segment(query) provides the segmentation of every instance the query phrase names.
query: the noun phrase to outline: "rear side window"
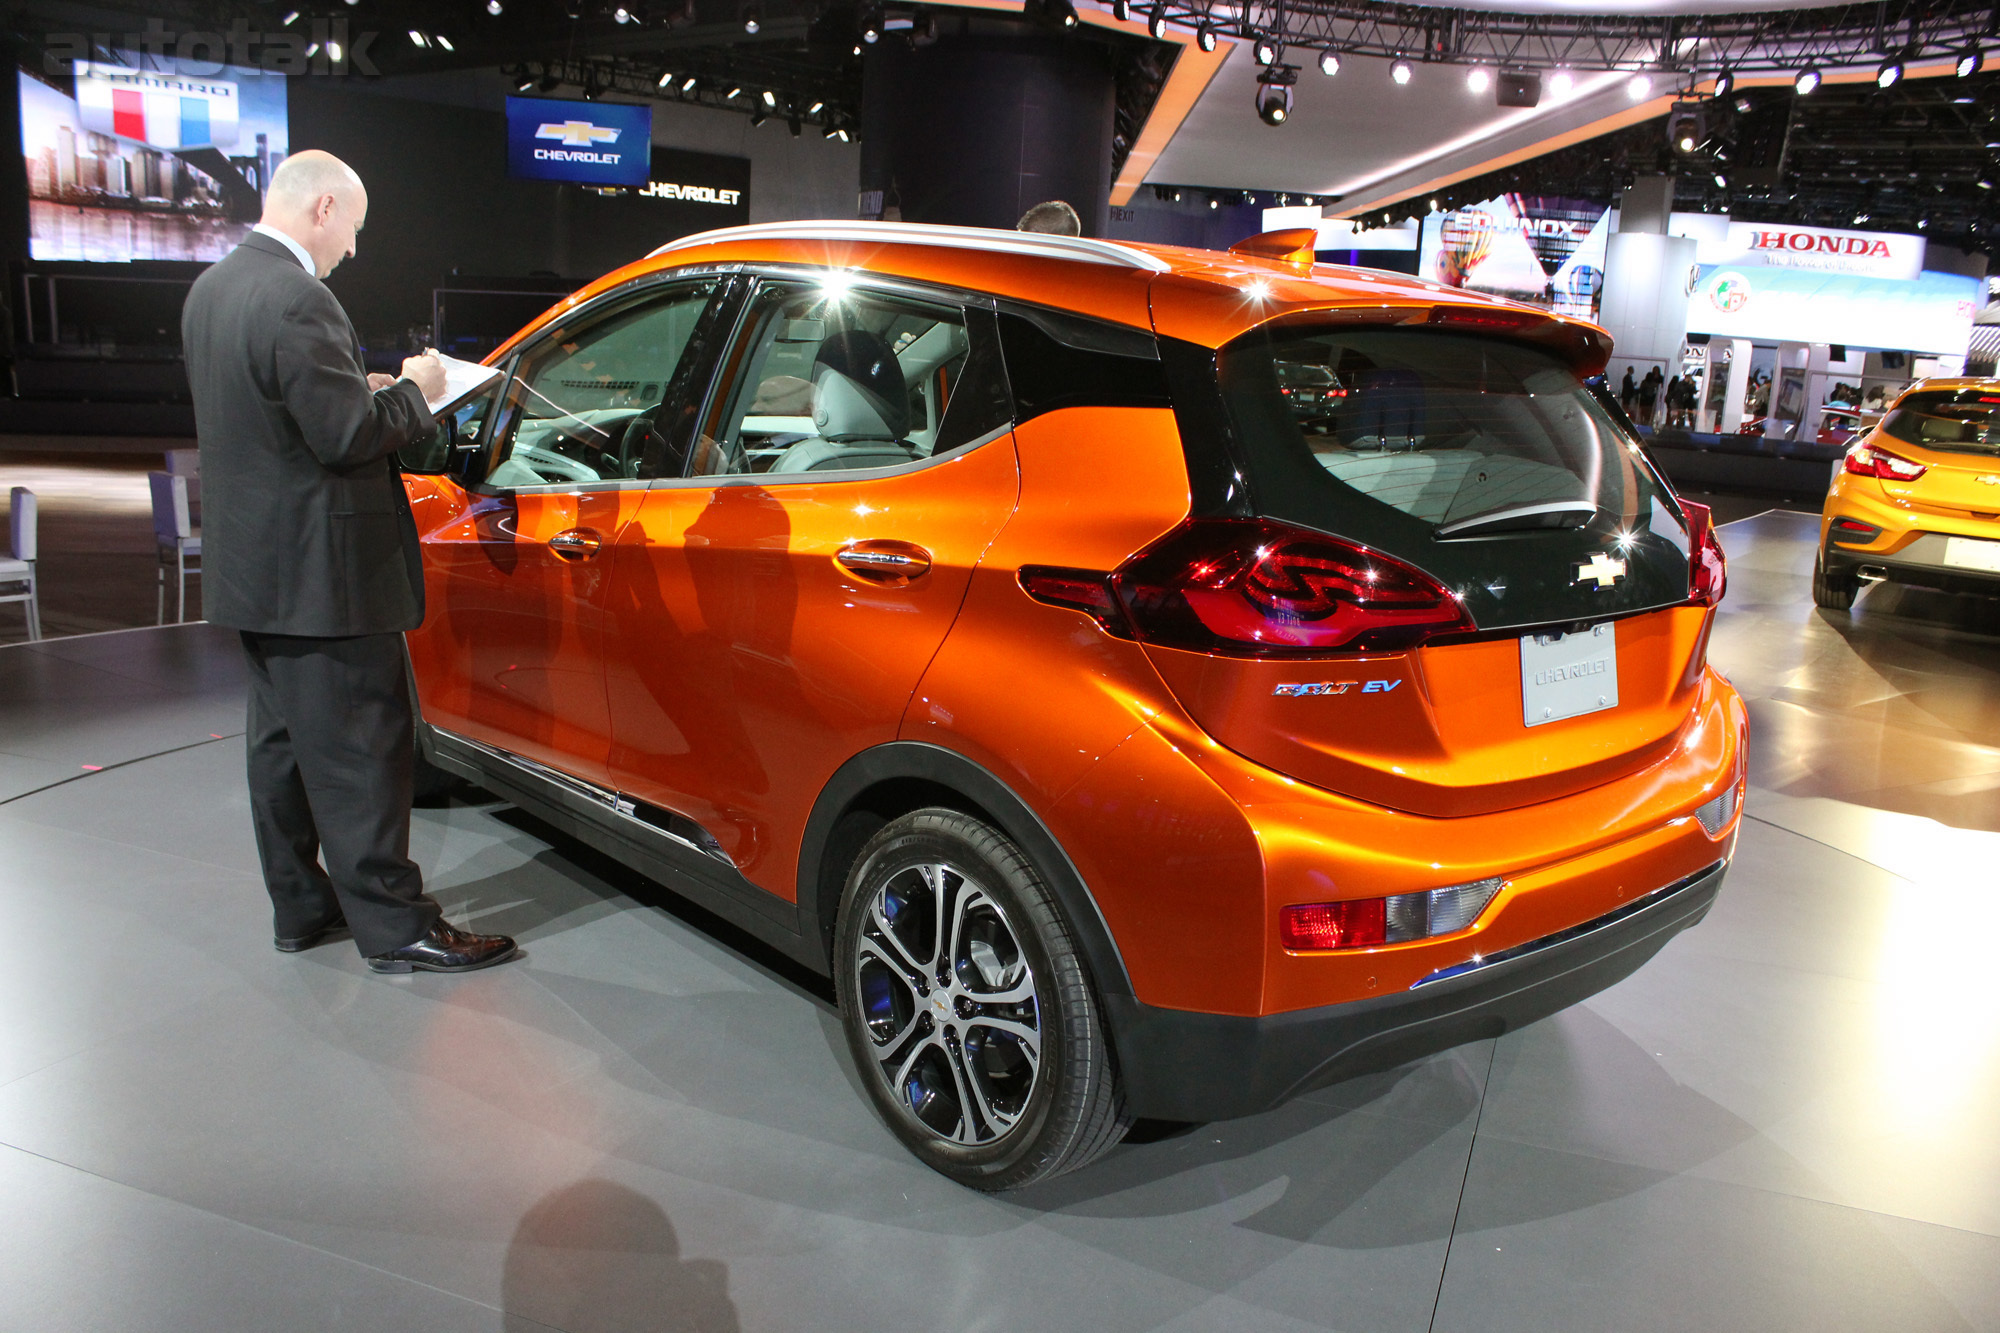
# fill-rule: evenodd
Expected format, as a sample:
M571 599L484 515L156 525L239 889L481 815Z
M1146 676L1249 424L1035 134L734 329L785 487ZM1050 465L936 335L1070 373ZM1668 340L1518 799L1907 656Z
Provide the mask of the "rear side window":
M1502 339L1430 331L1346 328L1257 331L1223 349L1216 362L1220 388L1257 512L1361 542L1420 567L1463 595L1481 629L1587 619L1681 601L1687 596L1688 542L1678 508L1632 438L1567 366L1547 351ZM1580 572L1600 551L1625 565L1611 586Z
M1940 390L1907 394L1883 420L1882 431L1896 439L1935 450L1981 454L2000 454L2000 394L1979 390Z

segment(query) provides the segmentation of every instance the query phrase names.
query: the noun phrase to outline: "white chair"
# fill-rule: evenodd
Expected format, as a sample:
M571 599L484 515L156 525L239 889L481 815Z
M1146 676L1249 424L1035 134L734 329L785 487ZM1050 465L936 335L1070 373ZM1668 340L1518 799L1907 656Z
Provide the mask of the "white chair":
M173 475L191 477L199 477L199 453L198 448L165 449L164 454L167 472Z
M188 477L156 471L149 473L157 554L158 608L156 623L164 624L165 588L165 567L170 558L176 567L177 587L177 624L185 620L187 577L200 575L201 537L191 523L188 493Z
M39 640L41 636L35 566L37 558L37 496L26 487L13 487L10 496L10 542L11 558L0 558L0 602L24 602L27 636L30 641Z

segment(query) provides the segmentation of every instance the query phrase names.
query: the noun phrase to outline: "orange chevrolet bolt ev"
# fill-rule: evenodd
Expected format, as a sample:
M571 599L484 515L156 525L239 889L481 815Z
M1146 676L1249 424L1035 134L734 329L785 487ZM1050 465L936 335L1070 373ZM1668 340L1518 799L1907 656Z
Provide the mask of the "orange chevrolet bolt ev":
M1309 1088L1531 1022L1621 979L1707 911L1733 851L1744 772L1745 708L1705 659L1725 570L1706 509L1677 499L1597 385L1609 343L1598 328L1396 275L1312 263L1311 232L1265 234L1224 253L897 223L791 223L713 232L674 243L570 297L494 354L500 386L458 408L409 465L430 610L408 641L429 765L479 783L635 866L834 980L850 1049L881 1116L919 1159L968 1186L1004 1190L1085 1165L1139 1118L1198 1121L1257 1113Z

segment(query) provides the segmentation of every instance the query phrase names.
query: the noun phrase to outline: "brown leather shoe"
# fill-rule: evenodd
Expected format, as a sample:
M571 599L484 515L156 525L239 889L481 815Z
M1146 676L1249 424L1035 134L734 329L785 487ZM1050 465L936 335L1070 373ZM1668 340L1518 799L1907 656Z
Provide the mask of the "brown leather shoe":
M482 935L461 931L439 918L422 938L404 947L367 958L367 965L375 971L385 973L408 973L418 970L437 972L464 972L503 963L519 956L515 940L503 935Z
M319 927L298 936L290 937L274 936L274 946L279 952L294 953L311 949L330 937L347 931L348 927L342 911L337 908L332 918Z

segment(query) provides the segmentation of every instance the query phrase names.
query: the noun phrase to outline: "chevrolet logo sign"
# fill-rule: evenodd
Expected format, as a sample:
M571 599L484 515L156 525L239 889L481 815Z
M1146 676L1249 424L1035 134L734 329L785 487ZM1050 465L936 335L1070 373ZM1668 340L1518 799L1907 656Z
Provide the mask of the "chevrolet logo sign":
M1603 551L1593 555L1590 560L1579 565L1573 581L1579 583L1594 580L1600 589L1610 587L1627 572L1627 565L1624 560L1613 558Z
M586 147L599 143L614 143L620 134L619 128L599 126L587 121L570 120L559 123L544 123L539 126L536 132L537 139L557 139L567 146Z
M2000 485L2000 475L1992 475L1982 475L1976 478L1979 483L1993 485Z

